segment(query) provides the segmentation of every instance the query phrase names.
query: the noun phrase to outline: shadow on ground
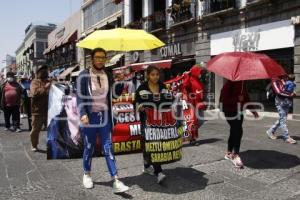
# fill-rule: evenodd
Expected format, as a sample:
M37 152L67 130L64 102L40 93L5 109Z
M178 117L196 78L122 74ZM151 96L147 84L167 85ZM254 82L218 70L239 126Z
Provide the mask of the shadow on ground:
M243 153L242 151L241 156L243 159L245 166L256 169L289 169L297 166L300 165L300 160L297 156L280 152L271 150L249 150L244 152Z
M206 188L208 184L208 180L205 176L206 174L191 168L179 167L176 168L163 170L167 177L162 184L156 184L156 177L145 174L143 174L131 177L122 178L121 180L125 183L131 187L135 185L139 186L143 190L147 192L154 192L172 194L182 194L202 190ZM110 182L95 182L94 185L103 185L111 188L112 183Z
M214 143L219 141L223 141L221 139L215 138L211 138L210 139L198 140L193 143L194 144L187 143L189 144L184 144L183 147L188 147L197 146L205 144L209 144Z

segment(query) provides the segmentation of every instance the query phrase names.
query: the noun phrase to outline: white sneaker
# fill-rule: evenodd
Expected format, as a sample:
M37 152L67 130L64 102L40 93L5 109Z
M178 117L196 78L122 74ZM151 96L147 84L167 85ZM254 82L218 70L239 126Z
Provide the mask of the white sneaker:
M36 152L39 150L35 147L33 147L32 146L31 151Z
M232 157L231 163L232 162L236 168L240 168L240 169L244 168L244 165L239 155L238 154L234 154Z
M273 140L276 140L278 138L274 135L275 134L268 131L266 131L266 133L268 137L269 138Z
M159 184L164 180L166 179L166 175L160 172L157 177L157 183Z
M289 137L284 141L290 144L296 144L297 142L297 141L290 137Z
M153 175L154 175L154 170L152 166L150 166L147 168L144 167L143 172L144 174Z
M84 174L83 179L83 186L87 189L89 189L93 188L93 182L91 176L88 174Z
M19 128L17 128L16 131L18 133L22 132L23 131Z
M4 131L8 131L10 129L8 128L4 128Z
M127 186L122 182L118 180L115 180L113 184L113 193L121 193L125 192L129 190L129 187Z

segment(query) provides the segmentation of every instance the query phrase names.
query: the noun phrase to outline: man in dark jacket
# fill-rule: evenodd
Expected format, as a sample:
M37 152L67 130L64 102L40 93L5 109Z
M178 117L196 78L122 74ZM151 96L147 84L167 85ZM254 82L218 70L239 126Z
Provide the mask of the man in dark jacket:
M48 104L48 100L49 92L51 84L49 80L48 79L48 71L47 66L43 65L42 65L38 67L37 73L37 77L31 82L30 93L30 94L32 98L31 104L32 124L32 129L30 134L32 147L32 151L37 151L37 148L39 140L39 135L43 125L47 122Z
M17 132L21 132L20 125L20 107L23 89L22 88L17 82L15 78L15 74L12 72L8 72L7 75L7 79L1 87L0 91L1 97L1 106L4 112L5 120L5 130L8 130L11 126L10 121L11 115L12 117L13 124L13 128L12 130Z
M94 49L91 54L92 61L92 65L90 69L83 70L79 75L77 79L77 103L80 115L81 127L84 142L83 165L84 170L83 183L84 187L88 189L93 188L93 183L91 175L91 168L92 158L96 142L97 134L100 138L108 169L113 180L113 193L119 193L127 191L129 188L120 181L118 179L117 170L112 148L112 125L113 123L111 109L111 98L116 95L120 95L123 89L123 85L117 85L114 87L112 75L104 66L106 59L106 53L104 49L98 48L100 49ZM111 86L116 91L112 94Z

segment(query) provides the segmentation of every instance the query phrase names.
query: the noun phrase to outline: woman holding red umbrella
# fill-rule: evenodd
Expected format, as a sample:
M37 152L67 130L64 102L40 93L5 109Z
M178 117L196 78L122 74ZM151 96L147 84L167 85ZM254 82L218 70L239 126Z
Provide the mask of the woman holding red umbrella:
M242 126L244 117L243 113L246 108L251 108L251 106L246 107L245 104L250 102L249 96L247 91L244 87L243 81L237 81L235 82L228 80L223 87L221 91L220 99L220 103L221 109L224 113L227 121L230 127L230 133L228 141L227 153L225 155L225 159L229 160L233 163L235 167L239 168L243 168L243 163L239 155L240 150L240 146L243 133L243 128ZM257 112L253 111L252 112L255 118L259 117Z
M243 163L239 155L241 140L243 133L242 122L243 124L243 113L244 109L252 107L244 107L250 101L249 96L243 82L247 80L270 79L286 74L284 70L276 61L264 54L249 52L229 52L220 54L211 59L207 64L207 69L216 74L229 80L223 87L220 98L221 107L226 117L227 122L230 126L230 136L228 140L228 151L225 156L225 159L229 159L236 167L243 168ZM257 118L259 114L253 112L254 116Z

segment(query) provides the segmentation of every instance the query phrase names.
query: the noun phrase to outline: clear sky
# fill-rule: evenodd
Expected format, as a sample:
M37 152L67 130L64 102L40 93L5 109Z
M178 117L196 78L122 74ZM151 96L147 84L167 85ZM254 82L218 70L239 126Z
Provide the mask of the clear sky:
M0 69L5 66L4 59L5 61L6 54L15 55L15 51L21 44L24 38L25 34L25 28L32 22L48 22L52 23L59 24L63 23L71 14L79 10L81 5L82 0L1 0L0 3Z

